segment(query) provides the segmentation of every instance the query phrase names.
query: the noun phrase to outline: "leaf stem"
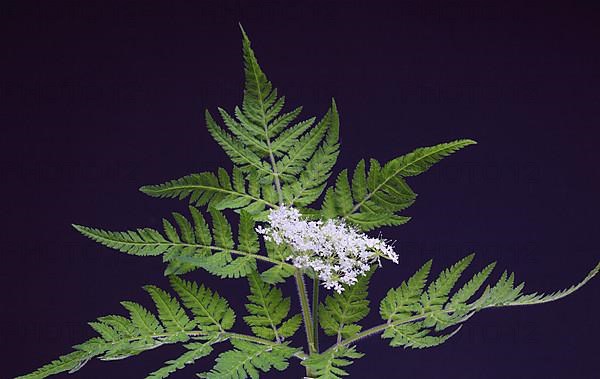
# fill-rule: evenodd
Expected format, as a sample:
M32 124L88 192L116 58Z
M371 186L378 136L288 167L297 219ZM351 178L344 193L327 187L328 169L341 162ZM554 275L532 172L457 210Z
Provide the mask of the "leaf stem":
M222 332L221 335L228 338L235 339L243 340L251 342L254 342L259 344L273 346L277 346L281 344L278 342L268 340L253 336L242 334L231 332Z
M313 290L312 297L312 322L313 334L315 349L318 354L319 350L319 321L318 317L319 303L319 280L316 275L313 279L312 292Z
M305 331L309 353L309 355L316 353L316 348L314 338L313 325L313 321L311 318L311 314L310 310L308 297L306 289L302 272L296 268L294 275L300 300L302 311L303 319L303 323L305 327ZM306 377L311 378L313 375L312 371L308 366L306 369Z
M275 159L271 145L269 134L268 126L266 118L266 112L260 80L259 81L257 67L252 63L251 68L254 79L256 83L256 89L258 97L258 101L260 105L260 112L262 124L265 135L265 141L266 141L269 154L269 157L272 169L272 173L274 177L275 186L278 194L279 200L279 204L282 205L283 203L283 195L280 182Z
M269 340L249 335L232 332L221 331L216 333L224 339L235 339L247 341L269 346L280 346L279 342ZM132 342L149 337L161 343L161 339L172 337L181 332L175 332L173 333L164 333L149 335L142 335L130 338L125 341ZM190 330L183 332L190 337L204 337L216 334L214 333L209 333L199 330ZM305 359L306 355L298 348L299 352L294 355L300 359ZM115 344L123 342L123 339L112 343Z
M212 186L197 184L188 184L184 185L174 185L167 188L160 188L161 185L150 185L141 187L140 191L151 196L156 197L169 196L169 192L180 191L191 191L198 190L203 191L218 192L250 199L253 201L262 203L269 207L273 208L277 207L277 205L259 197L254 196L250 194L238 191Z
M431 312L415 316L402 320L393 322L389 322L375 326L356 334L352 337L338 342L327 349L323 354L324 354L341 346L347 346L359 340L382 332L391 327L397 326L405 324L422 320L429 316ZM454 312L454 310L447 310L446 313L450 313Z
M295 268L295 266L285 262L270 258L266 256L256 254L233 249L229 249L215 246L195 244L181 243L173 243L163 243L165 245L169 245L189 247L196 247L202 249L207 249L219 251L227 251L233 254L242 256L246 256L251 257L255 259L267 262L277 265L281 265L286 266L290 268ZM193 263L195 257L182 257L174 259L184 261L189 263ZM160 245L161 243L156 243L152 245Z
M269 155L271 163L273 169L273 173L276 190L278 194L279 200L279 204L282 205L284 201L283 194L281 187L281 185L274 156L272 152L270 141L267 136L267 140L269 149Z
M281 345L281 342L272 341L265 339L249 335L231 332L222 332L221 335L226 338L233 339L243 340L260 344L270 346L276 347ZM298 348L298 351L293 355L301 360L308 358L304 352L301 348Z
M311 312L303 276L303 274L297 269L294 275L299 295L302 311L305 330L309 352L310 355L316 352L314 340L313 324L312 323Z

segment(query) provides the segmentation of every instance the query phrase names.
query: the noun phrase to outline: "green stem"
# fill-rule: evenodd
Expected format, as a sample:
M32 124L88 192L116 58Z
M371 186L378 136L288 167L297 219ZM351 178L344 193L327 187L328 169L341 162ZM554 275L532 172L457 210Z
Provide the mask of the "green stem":
M274 181L279 200L279 205L283 204L284 199L276 163L271 144L266 116L266 111L262 93L260 81L258 78L258 73L255 66L251 65L253 75L256 82L256 86L260 105L261 116L261 120L264 132L265 140L267 144L267 149L269 153L269 159L271 164Z
M273 341L249 335L232 332L223 331L218 334L224 339L234 339L247 341L263 345L276 347L277 346L282 346L280 342ZM126 341L130 343L136 341L149 337L158 341L175 336L178 333L161 333L148 336L137 336L123 340L119 340L112 343L113 345L119 343ZM199 330L192 330L184 332L190 337L202 337L209 336L212 334ZM306 359L306 354L299 348L297 353L293 355L302 360Z
M281 345L281 342L277 342L264 339L248 335L231 332L224 332L220 334L227 338L232 339L236 339L243 340L256 343L275 347L276 346ZM307 358L307 356L302 349L298 349L298 351L294 355L297 359L303 360Z
M273 264L278 265L285 266L291 268L295 268L295 266L285 262L270 258L269 257L252 253L231 249L208 245L195 244L185 243L155 243L152 245L165 245L174 246L189 247L193 247L201 249L208 249L218 251L224 251L229 252L236 255L252 257L252 258ZM188 262L193 263L194 259L193 257L186 259L179 259Z
M312 321L313 335L316 353L320 352L319 351L319 321L318 317L319 303L319 280L316 275L313 279L313 284L312 289L313 293L312 300Z
M256 202L262 203L271 208L276 208L277 205L259 197L250 194L229 189L211 186L196 184L192 184L188 185L181 185L171 186L167 189L155 189L154 186L145 186L140 189L143 192L149 194L154 197L167 195L168 197L169 192L182 191L180 192L189 191L208 191L222 193L229 195L233 195L250 199Z
M279 204L283 206L284 197L283 199L283 194L279 177L279 173L277 172L277 168L274 156L272 152L270 141L267 136L267 141L269 150L269 154L271 165L273 169L274 181L279 200Z
M272 346L276 346L280 345L280 343L248 335L231 332L225 332L221 333L221 335L226 338L243 340L251 342L254 342L259 344Z
M297 269L294 275L299 295L302 311L303 317L303 321L305 328L309 353L312 354L316 352L314 341L314 333L312 327L312 323L311 312L310 308L306 289L302 273Z
M309 353L309 355L316 353L314 341L314 336L313 327L310 310L309 302L303 277L303 275L300 270L296 270L294 275L300 300L302 310L303 320ZM314 375L308 366L306 369L306 376L310 378Z
M392 322L390 320L386 323L375 326L358 333L352 337L341 341L333 345L327 349L327 352L340 346L347 346L359 340L382 332L389 328L423 320L435 313L437 311L432 311L423 314L417 315L404 319ZM488 305L480 308L477 301L476 303L471 304L467 313L492 308L503 307L511 305L510 303L499 305ZM451 308L441 311L444 313L451 314L457 311Z
M375 326L358 333L352 337L341 341L328 348L326 352L330 351L340 346L347 346L359 340L382 332L389 328L423 320L438 311L429 312L417 315L404 319L392 322L390 320L386 323ZM498 307L495 305L491 305L479 308L478 302L470 304L469 310L465 316L466 317L470 317L469 312L476 312L477 310L481 310L492 307ZM441 312L449 314L456 312L456 309L446 309Z

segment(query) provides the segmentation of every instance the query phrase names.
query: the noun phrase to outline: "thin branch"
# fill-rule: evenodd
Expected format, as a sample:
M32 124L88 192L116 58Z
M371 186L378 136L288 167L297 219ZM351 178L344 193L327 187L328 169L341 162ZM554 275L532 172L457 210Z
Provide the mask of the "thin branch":
M310 355L316 352L314 341L314 334L312 326L312 321L310 308L308 298L304 281L302 273L297 269L294 275L296 282L297 286L302 310L303 318L303 322L305 327L305 331L307 338L307 342Z
M229 252L236 255L245 256L251 257L255 259L271 263L277 265L282 265L291 268L295 269L295 266L285 262L270 258L266 256L256 254L233 249L224 248L215 246L207 245L196 244L180 243L147 243L154 245L169 245L189 247L194 247L202 249L208 249L218 251L222 251ZM189 261L193 261L193 257L179 257L175 260Z
M319 280L316 275L313 279L312 292L313 290L312 303L312 322L313 334L315 349L318 354L319 350L319 321L318 317L319 303Z

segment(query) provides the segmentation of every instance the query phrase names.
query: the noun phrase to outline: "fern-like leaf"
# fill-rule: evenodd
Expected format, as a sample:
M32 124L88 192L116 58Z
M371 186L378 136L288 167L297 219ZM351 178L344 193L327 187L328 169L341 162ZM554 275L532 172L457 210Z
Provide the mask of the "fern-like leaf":
M327 127L327 132L323 142L320 146L306 163L305 168L300 174L299 179L286 184L283 188L285 203L302 207L307 206L315 202L322 194L327 181L331 175L332 169L336 162L339 154L339 117L335 101L332 101L331 107L321 122Z
M233 238L230 224L222 213L214 208L210 208L210 214L213 222L212 231L206 222L204 216L194 207L189 207L193 223L177 212L173 214L177 227L167 220L163 221L163 233L154 229L146 228L123 232L114 232L77 225L73 226L82 234L103 245L130 254L148 256L163 255L163 260L169 263L165 275L181 274L198 268L202 268L215 275L225 278L233 278L242 277L256 269L256 259L262 259L286 266L290 266L282 261L266 258L256 254L259 249L258 238L254 230L254 219L249 213L242 211L240 221L238 245L234 250L235 242Z
M556 301L568 296L581 288L600 272L600 263L598 263L588 274L582 281L568 288L548 294L540 293L535 293L522 295L511 301L502 303L502 306L508 306L531 305L541 304Z
M460 326L450 333L440 334L443 329L463 323L475 313L486 308L536 304L555 301L568 295L580 288L600 271L600 263L579 283L567 289L555 292L549 295L539 294L522 294L524 284L515 284L514 275L505 271L494 285L487 287L480 296L472 300L483 286L493 270L495 263L490 264L476 274L451 296L451 291L473 259L471 254L445 270L425 289L426 280L432 263L428 261L413 277L396 289L391 289L380 305L380 314L386 322L379 330L383 331L382 337L390 339L390 345L414 348L425 348L439 345L459 331Z
M452 142L440 144L435 146L417 149L410 153L394 159L381 166L379 162L374 159L370 160L368 172L364 161L359 162L354 172L351 187L348 181L348 177L345 171L339 174L335 190L331 192L323 207L324 214L328 217L340 216L364 230L369 230L383 226L399 225L407 222L410 218L396 214L412 205L415 200L416 195L406 183L405 178L417 175L426 171L433 165L445 157L475 142L471 140L458 140Z
M369 312L368 287L373 271L372 269L365 275L360 277L354 285L345 287L343 292L339 293L335 293L327 296L324 303L319 305L319 322L324 331L328 335L338 335L338 342L342 337L347 338L359 332L363 328L356 323L366 317Z
M104 316L89 324L98 336L72 347L76 350L21 378L32 379L40 379L64 372L75 372L93 358L98 358L106 361L127 358L158 347L165 344L188 342L184 347L189 350L177 359L167 362L166 366L152 373L148 378L156 379L165 377L195 360L207 355L212 351L212 345L225 339L219 334L232 326L236 317L226 301L202 286L176 278L172 278L173 287L180 294L184 304L196 316L193 320L188 317L186 310L175 297L155 286L144 287L151 297L158 312L157 316L136 302L126 301L121 303L129 314L129 318L119 315ZM189 342L191 338L195 342Z
M144 287L154 301L159 312L159 317L166 330L171 333L176 333L179 335L186 335L188 331L193 330L195 326L195 322L190 319L184 310L176 299L172 297L165 291L157 287L149 285Z
M187 308L188 308L194 313L194 321L200 330L207 333L229 330L233 325L235 321L235 314L229 305L227 301L214 292L202 285L197 285L196 283L187 281L175 276L170 278L172 287L179 295Z
M230 158L242 171L247 172L257 171L265 175L271 175L272 173L271 168L255 153L241 142L236 139L218 126L209 111L206 111L205 116L207 127L209 131L215 140L223 149Z
M274 184L283 192L275 199L269 198L270 193L263 188L259 193L254 184L254 192L237 187L222 200L223 194L231 191L226 183L215 184L215 178L208 174L191 176L161 186L145 187L144 191L156 196L181 197L189 196L204 202L213 201L212 206L222 209L229 208L238 209L242 208L259 218L264 217L264 213L257 215L265 207L284 200L289 204L309 205L319 197L339 152L338 139L338 116L334 103L323 119L314 126L315 117L294 123L303 108L299 107L289 112L282 113L286 98L280 96L260 67L246 33L242 30L245 85L242 106L234 109L233 115L219 108L224 127L219 126L210 113L206 111L206 121L209 132L249 180L258 180L261 186ZM207 191L218 194L213 196L220 200L211 200L209 196L202 196Z
M247 276L249 282L251 294L248 297L249 303L245 305L250 315L244 317L244 321L250 326L254 334L262 338L280 341L286 337L290 337L296 332L300 325L301 320L300 315L295 315L284 323L284 319L288 316L290 308L290 298L284 298L280 289L265 282L264 282L261 277L255 272Z
M285 259L291 254L289 247L283 244L276 244L269 241L265 241L265 245L269 258L282 263L277 264L262 272L261 275L262 280L270 284L276 284L285 282L285 280L293 275L295 271L295 267L284 263Z
M309 358L302 362L302 364L310 369L314 373L313 375L314 379L341 379L341 377L349 375L344 368L352 364L355 359L361 358L364 354L357 352L354 347L349 347L340 346L333 349L329 350L321 354L312 354Z
M204 342L196 342L183 345L187 350L186 352L176 359L167 361L163 367L153 372L146 377L146 379L165 379L178 370L182 369L187 365L193 364L197 360L209 355L213 350L212 345L219 341L217 337Z
M460 327L456 328L452 333L441 335L434 335L430 334L430 330L425 327L422 322L416 322L400 325L391 325L382 335L383 338L390 338L390 346L395 347L402 346L406 348L421 349L434 347L443 343L460 331Z
M301 171L305 169L306 164L317 150L325 135L328 127L327 118L323 118L325 119L304 135L294 144L292 146L287 153L277 164L277 170L282 179L289 182L292 181L297 180L297 176Z
M386 296L380 303L380 314L382 318L388 322L401 318L406 318L419 310L419 301L431 269L432 261L430 260L423 265L408 281L402 282L398 288L393 288L389 290Z
M231 340L234 349L221 353L216 360L216 364L211 371L198 375L202 378L209 379L243 379L250 378L255 379L259 378L260 372L267 372L274 368L281 372L289 366L288 360L297 350L284 344L274 346L262 345L246 341L236 340Z
M427 326L434 326L438 321L442 322L444 314L442 307L448 302L449 294L460 278L462 274L468 267L474 258L474 254L471 254L442 272L436 280L430 284L427 291L422 294L420 299L421 305L421 313L429 315L423 323ZM463 293L468 293L472 284L468 283L462 290Z
M158 185L143 186L139 190L151 196L161 198L174 198L183 199L189 197L189 202L198 206L209 206L219 210L228 209L241 209L253 214L259 213L267 207L271 208L275 206L265 195L256 175L245 176L239 168L235 167L231 176L223 169L218 169L218 175L208 172L190 175Z
M72 373L77 371L91 359L98 354L93 354L83 351L74 351L59 358L29 374L17 377L16 379L41 379L64 372Z

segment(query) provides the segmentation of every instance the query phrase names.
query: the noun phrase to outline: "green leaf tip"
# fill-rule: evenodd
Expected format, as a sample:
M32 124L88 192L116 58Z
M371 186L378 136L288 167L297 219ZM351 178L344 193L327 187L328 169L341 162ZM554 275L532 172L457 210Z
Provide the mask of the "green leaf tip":
M238 26L241 32L244 39L248 40L248 37L242 24L240 23L242 22L238 22Z

